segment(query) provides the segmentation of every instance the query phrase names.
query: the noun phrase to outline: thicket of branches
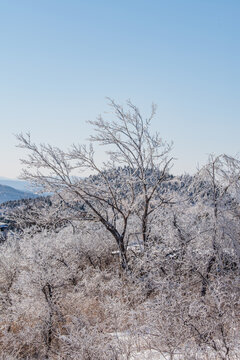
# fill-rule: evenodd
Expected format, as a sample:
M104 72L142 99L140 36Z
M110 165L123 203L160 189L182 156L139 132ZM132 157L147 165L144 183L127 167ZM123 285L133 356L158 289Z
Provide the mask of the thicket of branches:
M207 164L193 176L174 177L169 174L171 161L170 153L171 147L162 141L158 134L152 135L150 131L150 122L155 113L154 106L149 119L144 120L137 108L130 101L126 110L111 100L115 120L104 121L101 117L93 123L96 132L90 139L107 147L109 158L101 168L95 161L93 146L87 147L74 145L68 153L44 144L38 146L32 142L30 136L19 135L20 146L29 150L29 158L24 160L25 168L24 177L42 186L44 190L55 194L47 201L38 201L16 207L5 213L23 231L12 233L0 246L0 355L2 359L142 359L143 354L168 359L238 359L240 352L239 282L240 278L240 190L240 163L238 159L225 155L211 156ZM93 174L85 179L73 175L85 168L92 170Z

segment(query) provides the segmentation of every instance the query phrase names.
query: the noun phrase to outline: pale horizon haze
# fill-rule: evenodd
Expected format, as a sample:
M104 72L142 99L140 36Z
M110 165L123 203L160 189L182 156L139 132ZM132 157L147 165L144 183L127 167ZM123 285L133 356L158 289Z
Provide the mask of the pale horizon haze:
M85 122L109 110L106 97L110 97L122 105L129 98L146 116L150 113L152 101L157 105L157 113L152 123L152 131L158 131L164 140L175 143L171 155L177 159L172 171L177 174L194 172L198 166L207 161L208 153L225 153L235 156L239 153L240 113L240 1L226 0L127 0L118 1L102 0L43 0L39 1L23 0L0 1L0 84L1 166L0 177L16 178L20 175L21 165L19 159L26 154L16 146L17 142L14 134L30 132L33 141L47 143L66 149L73 143L84 143L91 133L91 126Z

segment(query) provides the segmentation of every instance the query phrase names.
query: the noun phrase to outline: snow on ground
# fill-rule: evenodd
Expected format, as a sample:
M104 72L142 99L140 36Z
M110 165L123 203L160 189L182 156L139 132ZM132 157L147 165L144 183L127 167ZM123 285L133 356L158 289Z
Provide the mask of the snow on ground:
M144 338L138 335L135 336L127 331L123 332L118 332L110 333L109 335L113 336L121 345L125 347L125 353L122 357L122 360L170 360L169 354L163 353L159 351L151 349L143 349L144 344L146 348L146 341L144 341ZM175 355L171 360L182 360L183 358L179 355Z
M133 352L131 355L129 360L169 360L169 356L168 355L160 354L158 351L154 350L143 350L139 352ZM176 359L178 358L174 358L174 360Z

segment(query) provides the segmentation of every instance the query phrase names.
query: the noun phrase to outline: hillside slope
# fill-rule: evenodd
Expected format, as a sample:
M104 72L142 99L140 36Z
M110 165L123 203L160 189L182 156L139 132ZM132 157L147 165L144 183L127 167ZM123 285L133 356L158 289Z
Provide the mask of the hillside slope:
M6 202L7 201L24 199L25 198L33 198L37 196L33 193L21 191L9 186L3 185L0 184L0 203Z

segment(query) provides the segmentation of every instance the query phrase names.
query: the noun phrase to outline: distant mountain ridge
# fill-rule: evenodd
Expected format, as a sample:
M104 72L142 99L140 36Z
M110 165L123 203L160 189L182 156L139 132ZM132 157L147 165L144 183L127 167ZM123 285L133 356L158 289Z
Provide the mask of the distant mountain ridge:
M34 192L31 189L31 185L26 181L16 179L12 179L3 177L0 177L0 185L10 186L11 187L17 190L23 191L26 192Z
M10 186L0 184L0 203L3 203L9 201L18 200L28 198L34 198L38 196L28 191L24 191L18 190Z

